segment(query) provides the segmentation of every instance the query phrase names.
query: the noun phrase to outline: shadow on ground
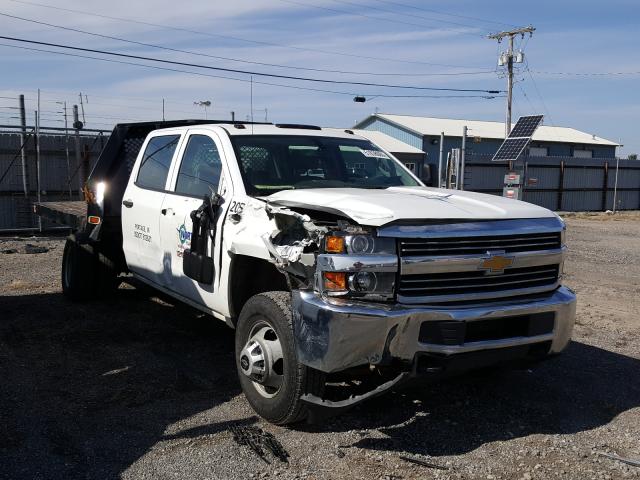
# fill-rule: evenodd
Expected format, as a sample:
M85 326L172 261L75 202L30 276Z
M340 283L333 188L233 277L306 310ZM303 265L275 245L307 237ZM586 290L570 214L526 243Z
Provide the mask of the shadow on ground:
M233 331L220 322L198 314L188 308L150 300L145 289L121 289L110 302L94 302L80 305L68 303L60 293L0 298L0 429L0 478L115 478L165 436L165 430L172 423L225 402L240 393L233 361ZM209 434L228 427L226 423L208 427Z
M0 466L0 478L116 478L159 441L214 433L227 429L233 419L167 436L167 426L227 401L240 393L233 361L233 332L222 323L200 315L188 308L151 300L148 289L121 289L112 301L70 305L59 293L0 298ZM475 449L485 443L533 434L575 433L605 425L618 415L640 405L640 360L580 343L573 343L564 355L529 370L500 370L477 372L464 377L390 393L365 404L320 426L297 426L299 430L308 431L310 443L314 432L379 429L387 438L371 438L366 431L354 447L377 450L405 451L435 455L458 455Z
M406 451L434 456L464 454L489 442L527 436L533 434L568 434L585 431L607 424L618 415L640 406L640 360L574 341L563 354L529 369L511 369L505 368L479 371L435 384L415 385L376 399L353 410L346 416L332 422L321 430L343 430L377 428L388 438L364 437L352 446L376 450ZM451 435L451 430L458 431L460 435Z

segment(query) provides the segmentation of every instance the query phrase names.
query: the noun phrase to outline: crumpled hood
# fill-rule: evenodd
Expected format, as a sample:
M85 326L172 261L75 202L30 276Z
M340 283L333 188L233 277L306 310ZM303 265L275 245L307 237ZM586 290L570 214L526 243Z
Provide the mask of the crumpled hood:
M278 205L339 213L362 225L379 226L398 220L442 219L463 220L492 220L554 217L554 213L547 209L528 203L497 196L472 192L424 187L391 187L386 189L331 188L314 189L284 190L264 198L270 203Z

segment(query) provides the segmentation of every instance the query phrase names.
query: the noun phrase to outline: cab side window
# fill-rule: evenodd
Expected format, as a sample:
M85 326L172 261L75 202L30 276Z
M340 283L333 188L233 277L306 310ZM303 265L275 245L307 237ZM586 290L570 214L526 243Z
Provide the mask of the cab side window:
M168 174L174 153L181 135L165 135L151 138L148 143L142 158L136 181L136 185L142 188L158 190L164 190Z
M216 192L217 190L222 168L220 156L217 148L213 140L209 136L196 134L190 136L180 165L175 192L187 195L201 197L205 195L210 195Z

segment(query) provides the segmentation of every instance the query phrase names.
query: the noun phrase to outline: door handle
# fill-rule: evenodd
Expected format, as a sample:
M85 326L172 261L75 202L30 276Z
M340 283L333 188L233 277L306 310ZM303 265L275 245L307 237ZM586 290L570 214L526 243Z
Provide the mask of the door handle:
M167 215L168 212L173 212L173 209L171 208L164 208L161 210L161 214L163 215Z
M131 208L133 205L133 201L129 200L123 200L122 204L126 207L129 208Z

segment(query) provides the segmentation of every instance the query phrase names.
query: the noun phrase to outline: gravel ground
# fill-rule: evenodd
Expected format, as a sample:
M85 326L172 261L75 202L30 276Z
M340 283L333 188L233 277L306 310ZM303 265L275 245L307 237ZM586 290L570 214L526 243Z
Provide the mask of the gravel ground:
M70 305L61 295L59 281L63 240L59 238L0 239L0 252L0 478L21 479L196 478L200 479L291 478L325 479L334 478L394 479L433 478L495 479L572 478L640 478L640 469L600 456L602 451L640 459L640 225L640 214L614 216L568 215L570 254L566 267L566 283L579 293L578 321L573 342L564 355L530 369L492 369L429 385L393 392L358 407L344 415L316 426L276 427L256 417L240 392L233 362L233 332L224 325L144 289L123 285L113 301ZM291 455L288 465L272 458L268 465L245 447L234 442L230 426L254 425L274 434ZM411 464L398 458L406 454L446 467L445 471ZM35 250L26 244L49 249L46 253L24 253Z

